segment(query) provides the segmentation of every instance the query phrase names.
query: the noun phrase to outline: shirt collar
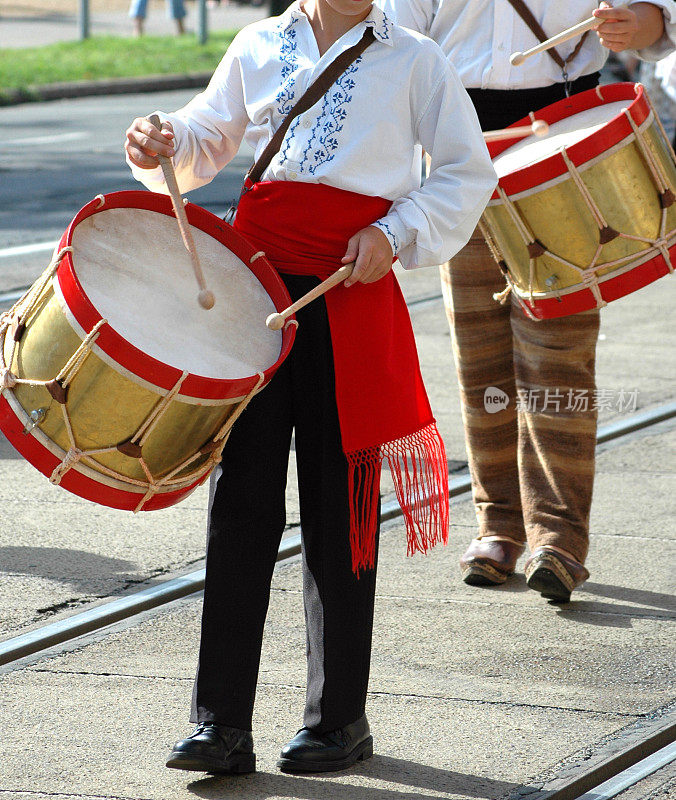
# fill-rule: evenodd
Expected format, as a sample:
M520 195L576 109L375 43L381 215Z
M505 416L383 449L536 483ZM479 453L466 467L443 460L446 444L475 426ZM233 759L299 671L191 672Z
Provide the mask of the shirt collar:
M374 35L380 41L393 47L392 32L392 23L386 15L385 12L374 3L368 17L364 21L365 25L373 28Z
M369 14L361 25L372 27L376 39L393 47L392 34L392 23L381 9L374 3ZM301 19L308 19L301 8L301 0L296 0L281 14L281 21L284 28L285 28Z

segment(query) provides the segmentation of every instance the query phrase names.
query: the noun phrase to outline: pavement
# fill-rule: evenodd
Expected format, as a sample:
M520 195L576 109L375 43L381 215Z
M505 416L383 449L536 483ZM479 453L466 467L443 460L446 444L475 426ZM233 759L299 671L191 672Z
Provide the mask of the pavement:
M375 758L344 772L322 777L281 775L274 766L279 750L301 724L305 676L302 595L298 560L279 566L274 576L254 725L259 772L239 778L216 778L166 771L163 759L174 741L189 731L187 717L197 652L200 597L191 597L0 670L0 800L171 800L190 797L253 800L396 800L525 797L625 741L628 736L674 714L674 557L676 553L676 423L671 421L600 447L591 523L590 578L569 605L552 606L526 587L520 562L515 578L501 588L470 588L460 581L457 561L476 528L472 505L465 497L453 501L450 541L427 556L407 559L401 523L387 523L382 538L368 713L375 738ZM19 634L203 566L206 491L201 489L176 508L134 516L88 503L53 486L0 439L0 640ZM673 399L676 359L670 338L676 279L666 278L604 309L598 351L598 382L608 401L600 411L601 424ZM409 302L426 385L447 447L450 469L462 473L466 459L450 342L435 270L398 273ZM675 787L674 770L665 769L624 799L667 798ZM298 521L292 458L289 494L289 527ZM385 475L384 494L391 497L391 485ZM2 12L0 35L8 30Z
M461 582L456 562L476 528L471 504L466 498L453 501L450 543L426 556L406 559L403 528L397 520L385 526L380 555L373 662L368 708L377 753L372 760L337 775L293 778L276 772L277 752L301 724L305 651L299 562L279 566L274 578L254 725L259 773L241 778L216 778L166 771L163 760L172 743L190 730L187 717L197 651L200 599L197 595L0 671L0 729L12 732L3 742L0 763L0 799L43 800L54 797L117 800L171 800L185 797L310 800L412 800L416 798L514 798L556 780L562 768L586 764L600 746L618 746L632 729L673 713L675 503L676 422L671 421L600 448L591 524L590 579L567 606L552 606L526 587L520 563L516 578L499 589L470 588ZM52 486L6 444L0 446L0 609L0 636L7 638L202 566L206 494L200 491L173 509L134 516L90 504ZM599 385L616 392L639 387L638 409L673 399L674 354L668 339L668 311L676 300L676 281L665 279L604 310L599 355ZM412 305L412 319L432 404L447 442L449 459L461 470L464 459L458 400L443 307L439 299ZM409 301L433 296L438 286L434 269L401 276ZM293 484L289 490L290 523L298 518ZM623 416L616 408L601 411L603 422ZM655 791L674 784L668 769L659 783Z

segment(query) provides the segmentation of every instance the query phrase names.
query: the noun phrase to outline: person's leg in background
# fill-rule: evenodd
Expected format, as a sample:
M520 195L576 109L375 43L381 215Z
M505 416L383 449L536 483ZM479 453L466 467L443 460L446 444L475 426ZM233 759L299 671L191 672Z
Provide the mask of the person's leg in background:
M181 35L185 33L185 29L184 20L187 14L183 0L167 0L167 11L169 16L174 20L176 27L177 35Z
M595 353L601 315L597 310L560 318L536 321L525 316L515 301L512 307L516 381L520 399L518 416L519 432L519 473L523 513L531 556L526 565L526 576L529 585L550 599L567 601L571 591L589 576L584 564L589 544L589 519L594 478L597 416L595 400Z
M144 32L144 23L147 13L147 0L131 0L128 16L134 21L134 32L136 36L142 36Z
M473 585L492 585L501 583L513 572L516 561L524 550L526 538L521 507L517 450L516 392L514 375L512 335L509 304L501 306L492 295L505 289L505 282L478 229L468 244L454 259L441 267L441 283L452 336L453 350L459 382L467 453L479 533L461 560L463 579Z

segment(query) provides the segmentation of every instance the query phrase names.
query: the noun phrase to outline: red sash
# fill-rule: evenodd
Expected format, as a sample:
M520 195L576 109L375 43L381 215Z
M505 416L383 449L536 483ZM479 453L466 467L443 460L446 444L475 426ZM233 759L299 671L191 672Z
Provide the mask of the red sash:
M335 287L324 295L330 324L334 362L337 404L343 448L349 465L352 557L354 571L374 565L381 461L387 458L406 525L409 553L426 551L439 541L448 541L448 473L445 449L434 420L420 372L415 342L407 307L393 271L375 283ZM340 267L350 237L386 214L392 202L319 184L274 181L258 183L241 197L234 227L254 245L262 250L279 273L312 274L323 280Z

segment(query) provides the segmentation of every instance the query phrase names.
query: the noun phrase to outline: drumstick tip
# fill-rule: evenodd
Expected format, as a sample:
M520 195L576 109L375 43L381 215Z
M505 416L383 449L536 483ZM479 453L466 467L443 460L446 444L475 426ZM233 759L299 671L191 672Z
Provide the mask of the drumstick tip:
M514 52L510 57L510 64L513 66L518 66L522 64L525 60L524 54L520 52Z
M535 120L532 124L532 130L534 135L538 137L542 137L546 136L549 132L549 126L547 122L543 120Z
M267 317L266 321L266 325L269 329L274 330L279 330L284 326L285 318L281 314L277 313L273 313Z
M207 289L204 289L199 292L198 297L198 302L205 310L209 310L214 307L215 303L215 298L213 292Z

